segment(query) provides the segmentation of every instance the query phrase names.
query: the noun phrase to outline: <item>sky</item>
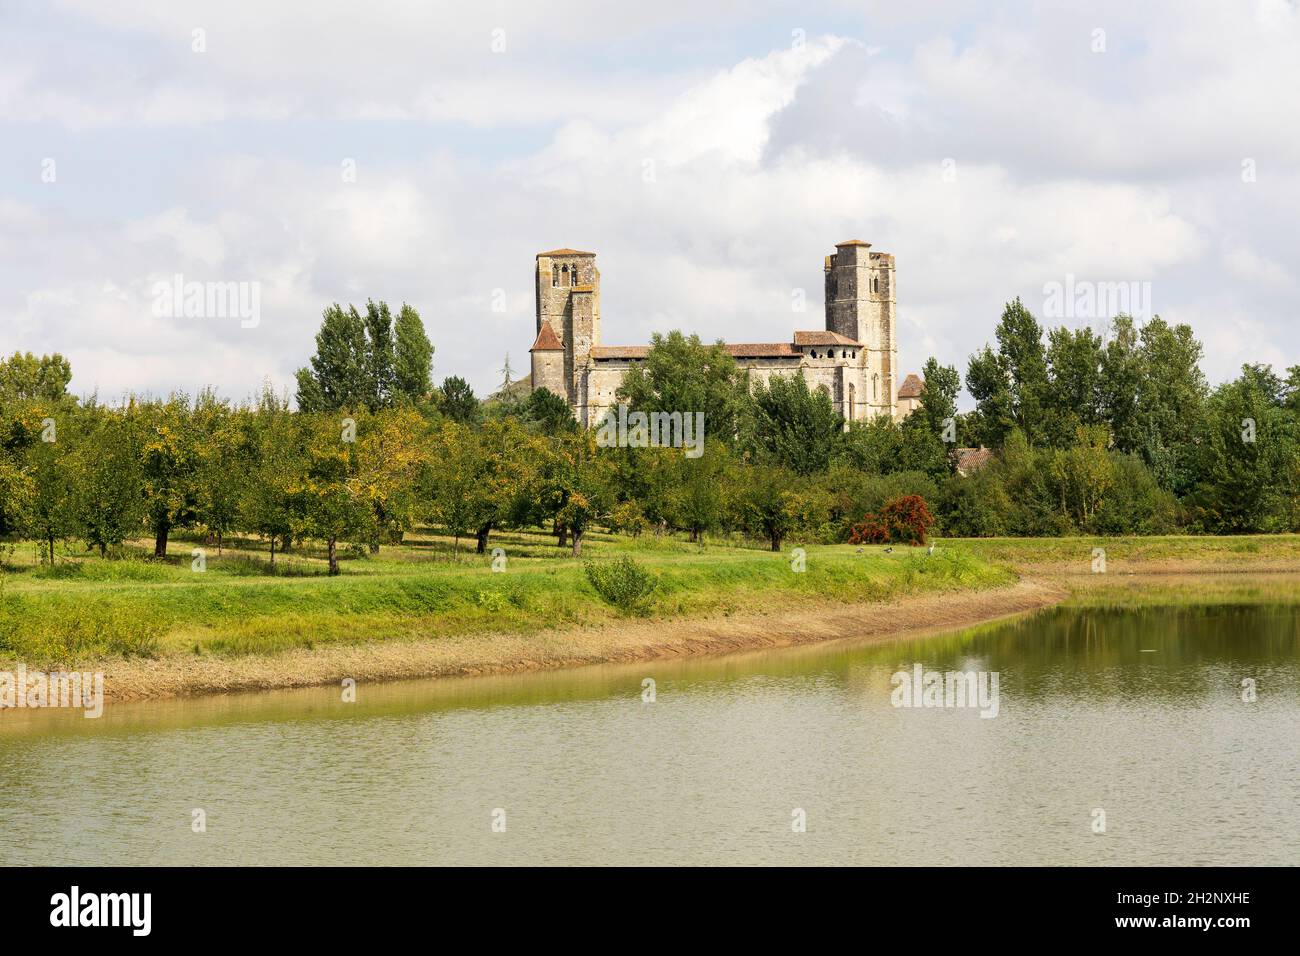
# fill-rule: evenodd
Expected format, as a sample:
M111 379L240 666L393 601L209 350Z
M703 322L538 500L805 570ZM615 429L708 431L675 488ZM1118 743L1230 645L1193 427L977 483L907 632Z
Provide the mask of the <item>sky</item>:
M534 328L534 254L560 246L595 251L602 278L602 344L639 344L673 328L732 341L789 341L793 329L823 329L822 262L838 242L858 238L896 256L899 367L914 372L932 355L964 371L969 356L991 338L1005 302L1019 296L1044 324L1107 329L1108 310L1051 290L1131 289L1130 310L1190 324L1203 345L1211 383L1235 376L1243 363L1300 364L1300 96L1300 9L1287 0L1054 3L696 2L355 2L0 0L0 351L62 352L73 363L72 391L113 400L128 392L217 391L239 401L262 388L292 389L294 370L309 360L323 309L331 303L408 302L420 312L435 348L434 379L460 374L482 395L499 385L507 358L516 375L526 371ZM235 282L245 299L188 310L166 300L177 278L205 290Z

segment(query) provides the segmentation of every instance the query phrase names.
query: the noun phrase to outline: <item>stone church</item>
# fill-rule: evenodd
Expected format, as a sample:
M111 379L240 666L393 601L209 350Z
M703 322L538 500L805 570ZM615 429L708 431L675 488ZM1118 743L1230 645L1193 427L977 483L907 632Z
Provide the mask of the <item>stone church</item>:
M901 417L915 406L922 382L910 374L900 389L898 381L895 309L895 267L893 254L871 251L870 243L855 240L840 243L824 261L825 330L794 331L789 342L727 344L726 348L753 382L802 370L811 388L823 387L844 419L851 421L882 415ZM617 404L616 393L627 371L648 356L649 346L609 346L601 344L600 277L593 253L564 248L536 255L536 338L531 350L531 388L546 388L566 399L579 422L594 427L610 407Z

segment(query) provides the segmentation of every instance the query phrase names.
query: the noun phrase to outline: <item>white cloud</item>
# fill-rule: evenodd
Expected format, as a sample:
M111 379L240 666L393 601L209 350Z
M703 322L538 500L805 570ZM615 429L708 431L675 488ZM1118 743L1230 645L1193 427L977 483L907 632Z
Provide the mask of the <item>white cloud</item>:
M1300 252L1289 239L1300 205L1300 129L1289 118L1297 28L1293 7L1260 3L1257 17L1200 19L1164 5L1146 23L1121 4L1103 4L1109 52L1088 52L1092 15L1040 10L951 29L890 9L853 40L810 31L808 45L700 65L697 51L721 13L674 4L612 17L589 5L507 9L508 54L488 51L492 17L472 11L447 24L422 4L385 6L355 17L351 5L323 4L311 19L275 4L234 5L64 4L80 30L53 70L31 43L0 66L0 121L24 121L18 136L36 157L68 127L87 156L102 142L129 160L132 148L169 150L176 177L122 192L108 179L93 197L61 184L0 203L0 332L21 347L70 354L78 390L193 389L210 382L234 397L251 393L267 374L283 386L309 355L321 311L330 301L407 300L421 310L437 348L437 374L464 374L480 391L495 386L505 351L520 370L532 337L533 254L564 244L599 252L605 342L634 343L671 326L731 340L777 340L820 324L821 261L837 241L858 237L898 256L901 364L912 371L931 354L958 366L989 337L1004 302L1018 294L1037 309L1044 282L1065 278L1151 281L1162 316L1191 323L1207 345L1207 372L1219 379L1247 360L1284 362L1300 350L1291 315ZM197 280L261 282L262 325L156 319L149 308L152 282L180 273ZM636 47L636 30L681 40L633 63L605 54ZM190 28L208 28L208 53L189 53ZM1240 157L1257 158L1259 182L1241 183ZM792 289L806 289L808 312L791 310ZM341 179L342 158L357 159L356 183ZM773 23L771 45L788 43L789 24ZM506 312L491 311L494 289L505 290ZM942 161L952 157L957 175L945 182Z

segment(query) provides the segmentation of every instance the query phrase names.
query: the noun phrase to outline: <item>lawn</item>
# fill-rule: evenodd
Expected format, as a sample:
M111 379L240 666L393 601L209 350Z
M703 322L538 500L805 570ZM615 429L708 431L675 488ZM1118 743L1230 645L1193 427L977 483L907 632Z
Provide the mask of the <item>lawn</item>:
M252 540L227 541L220 554L206 546L204 570L196 570L190 553L197 543L176 537L166 561L153 560L145 541L131 542L121 558L106 560L79 552L64 553L53 568L39 565L37 545L20 542L6 554L0 584L0 658L59 666L104 656L247 655L332 644L457 638L490 633L535 633L554 627L597 626L618 620L626 613L601 601L588 582L582 564L546 534L496 534L490 546L505 550L505 570L493 572L491 555L473 555L470 542L454 543L429 529L419 529L399 545L385 545L377 555L349 555L339 577L326 577L323 551L308 546L279 558L272 574L263 543ZM665 618L885 600L921 592L984 588L1013 583L1015 574L978 554L969 543L943 544L931 555L923 549L808 545L804 572L793 571L790 547L781 555L725 541L709 541L705 547L672 537L625 538L592 533L584 542L584 560L601 562L628 555L655 575L658 584L643 615Z

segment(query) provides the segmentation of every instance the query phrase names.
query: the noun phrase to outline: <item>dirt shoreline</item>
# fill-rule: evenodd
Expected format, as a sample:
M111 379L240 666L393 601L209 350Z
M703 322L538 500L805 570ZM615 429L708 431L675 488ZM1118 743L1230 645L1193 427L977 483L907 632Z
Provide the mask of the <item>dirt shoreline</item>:
M626 663L798 646L847 639L877 642L969 626L1050 606L1068 598L1069 590L1057 583L1028 579L1004 588L916 595L886 603L840 604L824 608L807 605L765 613L747 613L711 618L629 621L612 626L521 634L476 635L432 640L325 646L276 654L226 658L175 655L156 659L111 660L84 664L78 669L105 672L105 700L119 702L325 685L352 678L359 682L498 674L607 663Z

